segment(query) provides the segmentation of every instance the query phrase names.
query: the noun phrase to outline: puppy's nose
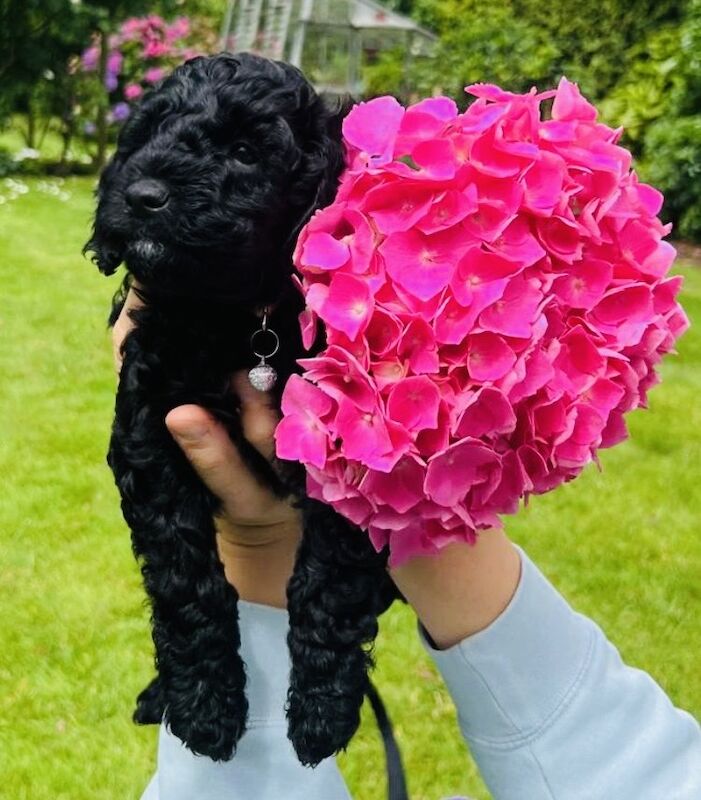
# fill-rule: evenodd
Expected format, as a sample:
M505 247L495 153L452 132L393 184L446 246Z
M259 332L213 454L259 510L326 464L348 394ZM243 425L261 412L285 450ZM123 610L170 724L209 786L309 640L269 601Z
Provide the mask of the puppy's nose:
M143 215L156 213L164 209L168 204L170 197L168 189L164 183L153 179L142 179L130 185L126 191L126 200L131 209L138 214Z

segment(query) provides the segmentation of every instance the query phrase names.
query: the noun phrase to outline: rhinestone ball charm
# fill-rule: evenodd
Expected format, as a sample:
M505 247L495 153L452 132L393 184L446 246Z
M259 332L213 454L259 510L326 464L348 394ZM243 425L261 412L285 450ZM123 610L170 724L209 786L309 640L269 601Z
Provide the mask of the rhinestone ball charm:
M249 381L254 388L260 391L268 391L275 385L277 378L277 373L275 369L269 365L265 364L259 364L251 369L248 374Z

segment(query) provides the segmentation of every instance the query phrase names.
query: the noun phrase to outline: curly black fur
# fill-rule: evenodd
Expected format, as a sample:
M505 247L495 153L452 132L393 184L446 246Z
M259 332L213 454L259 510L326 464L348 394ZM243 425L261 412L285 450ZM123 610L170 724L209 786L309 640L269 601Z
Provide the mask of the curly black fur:
M263 306L275 306L270 321L282 344L273 362L281 378L273 391L277 403L288 375L301 371L295 360L304 355L297 318L304 300L290 281L295 234L316 208L332 201L343 165L340 125L344 108L330 108L294 67L247 54L194 59L178 69L141 103L120 133L117 152L101 176L93 236L86 246L101 271L111 275L123 261L127 268L126 284L116 298L111 320L118 314L131 277L138 279L145 306L134 313L135 327L126 338L108 461L113 470L151 604L157 678L139 695L135 719L143 724L165 721L193 752L219 760L230 759L246 726L245 671L238 652L237 592L227 581L217 552L213 519L219 503L200 481L165 428L167 411L186 402L205 406L225 424L253 472L280 497L292 494L303 511L303 538L288 591L292 669L288 706L289 735L302 763L312 764L345 747L358 726L378 617L396 595L386 572L386 555L375 553L366 535L327 506L304 496L304 472L299 464L278 461L272 466L243 437L229 378L234 371L255 365L249 342ZM312 352L324 346L321 331Z

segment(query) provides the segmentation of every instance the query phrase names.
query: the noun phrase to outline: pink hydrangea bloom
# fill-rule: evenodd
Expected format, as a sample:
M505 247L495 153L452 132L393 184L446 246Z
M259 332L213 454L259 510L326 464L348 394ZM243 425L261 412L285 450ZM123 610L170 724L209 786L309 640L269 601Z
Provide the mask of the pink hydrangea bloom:
M159 39L155 38L148 38L144 44L142 54L144 59L154 59L169 55L171 54L171 48L170 44Z
M304 346L311 348L321 321L327 346L315 356L298 360L304 374L291 377L282 395L283 418L276 430L277 455L306 464L308 492L366 530L376 548L389 547L393 565L421 553L434 553L452 541L474 542L480 530L501 525L500 515L516 513L522 498L548 491L576 477L600 450L626 439L625 413L647 404L647 391L659 381L656 368L689 324L677 300L682 278L668 276L676 251L663 237L670 231L658 219L663 196L638 180L629 153L617 143L621 133L597 122L597 111L566 78L555 91L519 95L485 83L467 88L477 98L462 115L449 98L429 98L406 109L389 96L357 105L343 123L348 162L335 203L317 213L301 232L295 252L296 284L307 301L300 318ZM542 114L541 103L553 99L549 119Z
M87 72L96 70L98 65L100 54L100 49L96 46L90 46L82 53L82 68Z
M137 83L133 83L127 85L124 90L124 95L126 100L132 101L141 97L143 93L143 89L141 85Z
M191 27L190 20L186 17L179 17L165 29L165 36L167 41L172 44L188 36L191 31Z
M162 80L166 73L165 69L160 67L153 67L146 70L144 76L144 80L148 83L156 83L161 80Z

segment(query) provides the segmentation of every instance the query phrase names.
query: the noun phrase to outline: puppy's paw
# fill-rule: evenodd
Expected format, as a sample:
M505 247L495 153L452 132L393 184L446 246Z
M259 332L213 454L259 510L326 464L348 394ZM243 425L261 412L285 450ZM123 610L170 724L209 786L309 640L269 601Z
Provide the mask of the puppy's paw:
M136 703L136 708L133 714L133 718L134 722L141 725L160 724L165 710L165 701L159 677L155 677L145 689L138 695Z

